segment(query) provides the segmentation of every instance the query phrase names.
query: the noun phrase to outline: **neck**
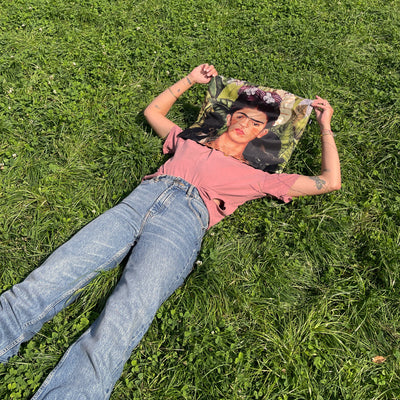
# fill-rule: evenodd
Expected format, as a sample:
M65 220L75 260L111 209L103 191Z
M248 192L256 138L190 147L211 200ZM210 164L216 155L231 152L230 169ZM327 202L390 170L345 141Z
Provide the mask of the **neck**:
M225 155L235 157L233 158L243 159L243 158L242 154L247 144L244 145L235 143L228 139L226 135L223 134L214 141L210 143L210 146L215 149L222 151Z

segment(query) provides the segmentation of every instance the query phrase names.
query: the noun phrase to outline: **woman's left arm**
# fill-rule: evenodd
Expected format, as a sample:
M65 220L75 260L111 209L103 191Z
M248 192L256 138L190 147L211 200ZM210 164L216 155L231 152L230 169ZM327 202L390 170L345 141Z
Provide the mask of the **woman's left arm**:
M321 131L322 156L321 169L321 174L317 176L300 176L289 190L288 195L294 197L327 193L341 188L341 181L340 162L338 153L331 127L331 120L333 113L333 109L328 101L317 96L311 105L314 107Z

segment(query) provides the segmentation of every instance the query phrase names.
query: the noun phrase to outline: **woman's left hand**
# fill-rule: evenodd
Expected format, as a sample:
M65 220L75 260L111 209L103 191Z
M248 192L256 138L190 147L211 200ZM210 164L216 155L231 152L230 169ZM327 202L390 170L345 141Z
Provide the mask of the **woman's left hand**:
M316 176L300 176L288 191L289 196L295 197L309 195L315 195L330 192L334 190L339 190L341 186L340 162L333 134L331 130L331 121L333 113L333 109L328 101L316 95L316 99L311 104L316 113L316 118L320 126L322 136L321 137L322 158L320 175Z

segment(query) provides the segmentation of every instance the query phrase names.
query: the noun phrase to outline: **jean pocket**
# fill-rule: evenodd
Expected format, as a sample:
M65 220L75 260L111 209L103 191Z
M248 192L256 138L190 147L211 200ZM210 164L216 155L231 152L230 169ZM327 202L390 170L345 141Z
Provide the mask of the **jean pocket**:
M199 220L200 224L200 226L203 232L207 230L209 221L209 216L208 211L204 203L201 199L199 199L191 197L188 202L189 207L195 215L198 220Z

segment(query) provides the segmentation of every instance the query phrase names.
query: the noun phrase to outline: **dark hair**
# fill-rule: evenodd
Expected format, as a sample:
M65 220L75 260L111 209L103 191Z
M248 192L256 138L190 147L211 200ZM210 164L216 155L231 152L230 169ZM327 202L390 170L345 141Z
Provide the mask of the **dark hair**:
M256 87L248 86L244 86L239 89L238 96L228 111L228 114L232 114L237 111L246 107L254 108L264 113L267 117L267 122L266 127L268 128L272 126L275 121L279 118L280 112L280 103L282 100L278 94L274 92L266 92Z

